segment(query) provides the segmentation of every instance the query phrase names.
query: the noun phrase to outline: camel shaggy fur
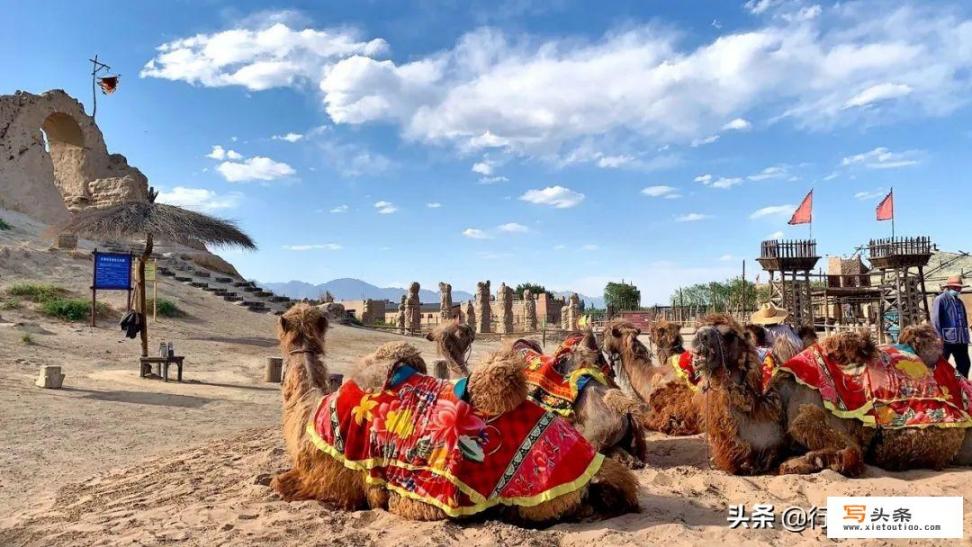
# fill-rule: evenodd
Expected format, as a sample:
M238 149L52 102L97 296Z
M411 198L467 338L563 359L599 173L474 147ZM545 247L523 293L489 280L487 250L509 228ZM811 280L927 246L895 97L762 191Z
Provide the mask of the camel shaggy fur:
M354 510L383 508L401 517L416 520L437 520L449 518L439 508L389 492L384 487L366 484L362 473L348 468L316 447L306 433L305 427L327 392L327 371L323 359L327 318L316 308L299 303L281 316L278 329L281 351L287 363L287 372L283 387L283 420L285 445L293 467L271 479L271 487L285 501L317 499L345 510ZM638 511L637 482L633 474L618 462L607 459L586 487L531 507L495 508L496 516L519 522L548 523L566 518L603 517ZM513 411L526 399L526 385L520 363L494 355L486 359L469 378L468 388L471 405L486 416ZM353 378L363 388L382 386L390 374L404 363L425 374L425 364L417 350L407 343L389 343L365 358Z
M820 393L797 382L793 375L783 370L777 371L764 392L761 386L758 359L742 328L727 315L714 315L706 318L696 335L697 365L705 376L704 421L713 461L717 467L732 474L757 474L771 472L805 474L828 468L848 476L860 475L865 460L886 469L941 468L951 462L968 465L972 447L964 443L965 429L916 428L889 430L864 427L857 419L837 417L825 408ZM843 332L820 341L820 350L837 364L863 363L874 358L879 350L866 334ZM917 331L907 331L902 339L918 341ZM930 358L935 354L926 348L915 349Z
M630 390L630 394L648 405L642 412L642 423L646 429L673 435L692 435L700 432L698 395L676 373L670 361L672 357L683 352L680 328L677 324L665 321L659 321L653 325L649 336L657 351L659 365L652 364L651 353L638 338L642 331L629 322L616 320L605 328L603 336L604 351L609 355L621 385Z
M458 377L469 376L469 371L467 362L469 349L475 338L475 331L470 325L462 324L458 318L452 321L443 322L426 335L426 339L436 344L438 354L445 359L451 372Z

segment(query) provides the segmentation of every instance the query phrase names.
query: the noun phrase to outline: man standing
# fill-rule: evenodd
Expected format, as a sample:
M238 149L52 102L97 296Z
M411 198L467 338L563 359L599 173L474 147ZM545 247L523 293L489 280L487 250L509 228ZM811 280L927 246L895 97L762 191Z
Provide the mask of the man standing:
M944 343L944 358L954 357L955 367L963 377L968 377L970 366L970 358L968 350L969 340L969 328L965 306L959 297L961 290L963 286L961 276L950 276L943 286L943 292L935 298L931 312L932 324L941 337Z

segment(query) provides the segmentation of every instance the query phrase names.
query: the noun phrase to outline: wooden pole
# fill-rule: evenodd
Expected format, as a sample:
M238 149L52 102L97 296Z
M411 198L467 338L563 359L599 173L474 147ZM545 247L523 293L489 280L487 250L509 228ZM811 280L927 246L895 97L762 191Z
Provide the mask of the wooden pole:
M153 239L151 234L147 234L146 239L145 249L138 262L138 307L135 312L142 314L141 347L141 353L142 357L148 357L148 331L147 326L145 274L145 264L153 249Z
M96 280L95 280L97 264L97 249L95 248L93 252L92 280L91 291L92 294L90 316L90 327L96 327Z
M157 289L158 269L156 261L153 260L154 269L153 286L153 322L157 322L157 308L158 294Z

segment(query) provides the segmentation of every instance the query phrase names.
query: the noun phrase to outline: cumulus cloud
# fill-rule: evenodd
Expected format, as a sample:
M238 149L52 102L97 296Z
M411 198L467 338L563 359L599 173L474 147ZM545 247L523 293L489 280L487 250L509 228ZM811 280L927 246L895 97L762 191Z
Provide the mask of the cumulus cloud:
M438 202L429 202L425 204L427 208L431 208L433 209L442 207L442 204Z
M641 194L651 197L660 197L668 199L675 199L681 197L676 188L671 186L663 185L647 186L641 190Z
M750 122L742 118L736 118L725 124L722 128L723 130L727 130L744 131L749 130L752 126Z
M773 216L788 216L792 214L797 207L789 203L784 205L766 206L755 211L749 215L749 219L756 219Z
M539 189L533 189L529 190L519 197L520 200L535 204L551 206L557 208L570 208L578 205L585 199L585 195L562 186L557 185Z
M395 213L399 209L393 203L386 201L381 200L372 204L379 214L385 215Z
M294 175L296 172L290 165L261 156L257 156L236 161L224 161L215 168L228 182L266 181L270 181Z
M694 222L703 220L711 218L711 215L704 214L698 213L689 213L681 215L675 217L675 222Z
M870 169L892 169L916 165L919 161L921 155L920 151L914 150L899 152L892 152L884 147L879 147L870 151L850 156L843 158L841 165L846 167L855 166L863 166Z
M493 175L494 171L494 165L487 161L482 161L474 164L471 169L474 172L480 174L484 176L489 176Z
M210 212L234 208L238 206L243 196L237 192L225 194L218 194L211 190L200 188L192 188L177 186L169 190L160 192L157 198L157 202L183 207L187 209L205 212Z
M705 184L707 184L713 180L713 176L710 174L704 174L696 177L694 179L695 182L699 182Z
M320 250L335 251L340 250L343 248L340 244L332 243L325 243L323 244L308 244L286 245L282 246L285 250L296 251L303 251Z
M763 170L756 174L748 176L747 179L754 181L761 181L785 178L789 177L789 168L785 165L774 165L763 169Z
M729 189L742 183L743 181L742 177L722 177L716 178L708 174L698 176L694 179L696 182L700 182L704 185L712 188L723 189Z
M502 232L509 233L526 233L529 231L528 227L518 223L512 222L500 225L497 229Z
M206 157L217 160L237 160L242 159L243 156L234 150L227 150L219 145L214 145L210 153Z
M286 141L291 143L295 143L303 139L304 135L298 133L290 132L283 135L276 135L272 136L272 140Z
M345 213L349 210L349 206L345 204L343 204L335 207L329 210L330 213L335 214L340 214Z
M158 46L156 54L141 70L140 76L183 81L195 85L214 87L237 85L256 91L298 85L318 78L323 67L335 61L357 55L378 56L388 51L386 41L379 39L361 41L355 32L343 30L294 29L281 21L268 26L253 28L238 28L210 34L201 34L168 42Z
M468 238L473 239L480 239L478 240L490 239L493 237L487 233L487 232L481 229L475 228L468 228L462 231L462 235Z

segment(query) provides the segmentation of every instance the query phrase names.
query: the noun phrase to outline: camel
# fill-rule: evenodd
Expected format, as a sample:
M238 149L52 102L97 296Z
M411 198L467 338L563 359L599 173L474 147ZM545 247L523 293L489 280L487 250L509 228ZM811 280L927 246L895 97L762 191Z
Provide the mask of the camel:
M891 352L897 348L877 348L866 333L845 332L830 336L786 363L778 370L764 391L761 368L755 349L747 340L743 330L730 316L716 314L706 317L696 335L697 366L704 376L703 416L713 463L716 467L732 474L752 475L776 471L782 474L810 474L827 468L853 478L863 472L864 461L889 470L920 468L940 469L951 462L963 465L972 464L972 439L966 439L968 415L959 411L960 427L866 427L861 419L837 416L829 410L820 392L801 383L789 368L798 359L817 354L849 370L879 358L878 351ZM917 366L939 367L940 353L921 344L928 338L928 326L906 328L901 341L916 343L914 350L925 357ZM909 372L921 377L923 370L914 371L912 361L907 363Z
M299 303L281 316L277 330L281 351L287 363L287 373L282 387L284 440L293 468L272 477L271 487L284 501L315 500L331 504L343 510L384 509L401 517L416 520L439 520L457 516L413 493L409 497L376 479L367 468L352 468L353 462L343 454L323 450L316 428L322 415L329 418L331 406L321 407L323 401L336 407L339 398L353 392L350 388L379 397L403 371L411 374L407 381L445 386L452 392L452 384L426 376L426 367L417 349L404 342L390 342L365 358L351 380L329 397L326 367L323 360L328 320L318 309ZM631 472L619 463L599 455L566 423L526 400L526 385L521 365L494 354L487 358L467 380L465 398L456 402L457 414L476 423L503 423L504 418L514 419L522 415L540 416L556 440L576 436L569 452L590 455L591 464L578 480L580 484L551 491L534 499L503 498L501 504L490 509L489 504L463 515L485 510L494 511L495 516L514 522L542 524L569 518L606 517L638 511L637 480ZM418 422L407 420L394 420L388 412L384 426L393 431L411 430ZM549 465L551 460L536 457L533 448L538 443L519 445L533 466ZM359 406L347 418L351 422L370 419L371 408ZM521 466L504 488L516 483ZM415 480L429 480L413 468ZM487 426L476 439L488 439Z
M470 325L464 324L458 319L443 322L426 335L426 339L436 344L438 354L445 359L451 372L459 377L469 376L468 363L468 353L475 338L475 331Z
M629 322L615 321L606 327L603 334L603 346L617 372L619 382L632 395L647 404L647 409L641 413L644 427L649 430L662 432L671 435L692 435L700 432L697 387L697 378L691 378L679 364L680 360L691 357L684 352L679 325L662 320L653 325L650 335L652 341L658 349L659 365L653 365L650 352L637 338L642 331Z

